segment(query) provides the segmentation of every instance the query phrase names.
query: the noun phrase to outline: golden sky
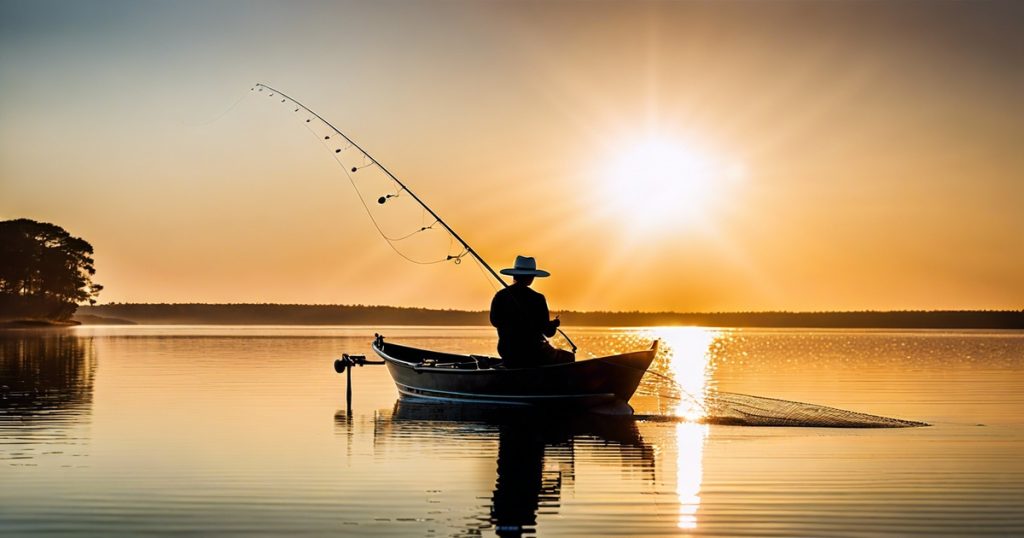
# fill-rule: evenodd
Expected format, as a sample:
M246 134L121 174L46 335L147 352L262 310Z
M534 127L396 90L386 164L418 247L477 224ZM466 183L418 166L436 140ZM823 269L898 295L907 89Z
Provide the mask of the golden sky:
M0 2L0 218L24 217L57 223L94 244L103 302L246 302L347 303L485 309L493 289L474 263L419 266L403 260L379 237L335 157L287 106L249 88L262 81L302 101L348 134L402 179L496 268L508 266L517 254L533 255L553 276L536 284L556 310L768 310L1024 308L1024 6L1010 2L394 2L260 3L222 2ZM375 208L391 226L419 226L421 214L402 212L401 198ZM412 248L421 259L444 257L447 239L438 248ZM375 185L363 194L371 202L387 192Z

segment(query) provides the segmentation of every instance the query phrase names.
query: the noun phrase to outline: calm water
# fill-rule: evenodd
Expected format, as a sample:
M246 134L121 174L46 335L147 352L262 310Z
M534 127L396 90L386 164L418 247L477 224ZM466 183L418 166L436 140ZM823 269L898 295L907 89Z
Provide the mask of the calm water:
M900 429L771 428L699 424L687 421L587 419L558 423L484 417L465 409L401 404L383 367L356 369L353 413L345 414L344 378L332 372L332 360L343 352L368 353L372 328L166 327L86 327L58 332L12 331L0 335L0 384L9 387L0 401L0 535L155 535L160 534L414 536L513 536L518 525L540 536L650 535L1024 535L1024 334L1009 332L715 330L694 328L573 330L581 350L599 355L640 347L658 335L668 344L652 368L679 381L691 393L718 390L818 403L863 412L929 422L932 427ZM382 330L392 341L462 352L489 353L496 342L487 328L394 328ZM699 407L665 396L665 382L651 377L631 403L644 415L697 417Z

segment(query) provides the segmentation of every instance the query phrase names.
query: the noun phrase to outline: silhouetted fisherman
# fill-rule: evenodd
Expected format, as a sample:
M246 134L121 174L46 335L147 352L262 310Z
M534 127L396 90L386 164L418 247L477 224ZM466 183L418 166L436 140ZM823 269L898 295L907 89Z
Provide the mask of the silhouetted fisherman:
M575 357L572 353L552 347L545 337L553 337L560 323L558 319L551 320L545 296L529 288L535 277L547 277L551 274L537 268L535 259L531 257L517 256L514 267L500 270L502 274L513 276L514 283L496 293L491 305L490 318L491 324L497 329L499 338L498 351L508 367L514 368L569 363L574 362Z

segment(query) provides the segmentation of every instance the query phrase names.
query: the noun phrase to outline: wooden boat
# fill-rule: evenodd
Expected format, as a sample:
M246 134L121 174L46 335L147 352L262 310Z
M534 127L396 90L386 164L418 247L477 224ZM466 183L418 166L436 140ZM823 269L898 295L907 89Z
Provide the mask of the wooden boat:
M383 359L400 393L405 397L430 400L526 406L556 406L563 409L589 409L600 408L615 413L632 413L628 403L656 354L659 341L652 342L650 349L617 355L583 360L568 364L523 368L505 368L500 358L486 356L453 354L422 349L385 342L383 335L377 335L371 348Z

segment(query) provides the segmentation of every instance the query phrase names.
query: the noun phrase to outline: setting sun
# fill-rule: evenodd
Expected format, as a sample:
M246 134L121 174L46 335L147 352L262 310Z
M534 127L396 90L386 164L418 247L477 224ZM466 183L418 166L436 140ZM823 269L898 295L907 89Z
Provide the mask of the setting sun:
M702 149L672 137L651 136L615 148L610 154L611 160L603 171L599 188L604 206L621 217L630 228L646 231L662 226L670 228L699 225L704 223L718 201L723 197L730 181L735 179L736 167L730 169Z

